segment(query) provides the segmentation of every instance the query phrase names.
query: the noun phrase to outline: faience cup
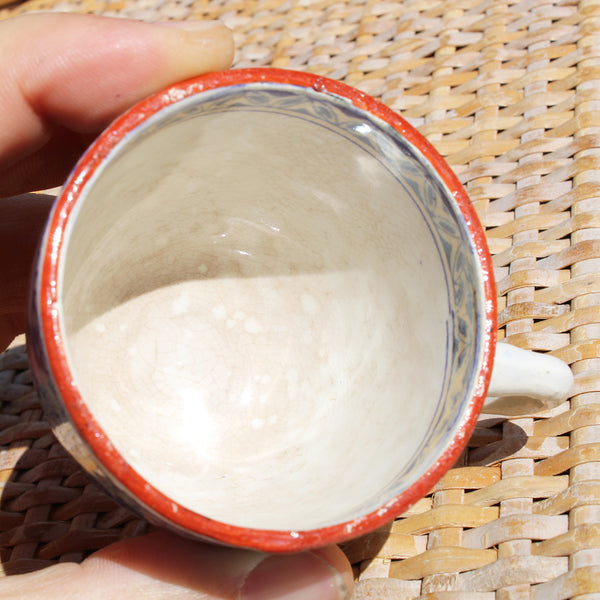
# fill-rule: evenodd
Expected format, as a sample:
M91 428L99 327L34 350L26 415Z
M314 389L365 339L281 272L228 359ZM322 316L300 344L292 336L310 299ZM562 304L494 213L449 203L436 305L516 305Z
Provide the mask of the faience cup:
M83 155L53 208L40 249L31 298L29 340L34 377L57 438L112 496L152 522L200 539L272 552L295 551L350 539L387 523L425 494L454 463L469 439L480 411L521 414L552 407L566 399L573 381L568 367L555 358L496 343L496 295L492 265L481 226L459 181L433 147L396 113L354 88L314 75L283 70L249 69L211 74L175 85L140 103L114 122Z

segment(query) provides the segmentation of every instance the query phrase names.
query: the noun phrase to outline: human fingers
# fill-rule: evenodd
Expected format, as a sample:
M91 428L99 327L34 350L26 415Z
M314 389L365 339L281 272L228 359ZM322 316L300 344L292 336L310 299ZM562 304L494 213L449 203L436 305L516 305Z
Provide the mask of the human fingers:
M193 542L168 533L160 532L111 545L88 558L80 565L64 563L31 574L7 577L0 582L0 600L17 597L21 600L122 600L130 598L143 598L159 600L349 600L352 587L352 576L349 563L338 547L330 547L312 552L292 555L266 555L249 551Z
M136 102L170 84L196 75L229 67L233 58L233 41L231 33L226 27L216 22L189 21L168 25L76 14L45 13L24 15L0 22L0 106L0 197L59 185L93 134L97 134L122 112Z
M5 349L15 336L24 331L25 325L25 308L31 268L36 249L54 198L50 195L40 194L26 194L22 196L0 199L0 352Z

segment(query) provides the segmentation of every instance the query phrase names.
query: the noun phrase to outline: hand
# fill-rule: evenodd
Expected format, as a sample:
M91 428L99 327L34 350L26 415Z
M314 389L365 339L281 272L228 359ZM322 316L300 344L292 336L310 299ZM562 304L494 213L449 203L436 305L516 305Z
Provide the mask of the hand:
M233 57L232 33L224 26L208 22L178 23L193 29L77 15L57 14L36 14L0 21L0 176L0 198L60 185L89 142L117 116L136 102L170 84L205 72L229 68ZM0 345L3 349L24 327L24 309L31 262L50 204L48 197L30 196L26 199L3 200L0 204Z
M0 252L0 350L25 328L24 309L31 261L51 203L49 197L37 194L7 198L16 194L59 185L90 140L124 110L144 97L172 83L204 72L228 68L233 58L233 45L229 29L213 23L181 23L169 26L87 16L46 13L0 21L0 195ZM304 554L276 556L194 542L163 532L112 544L79 564L63 563L34 573L0 578L0 599L41 600L192 599L217 600L336 600L349 597L353 578L346 558L336 546Z

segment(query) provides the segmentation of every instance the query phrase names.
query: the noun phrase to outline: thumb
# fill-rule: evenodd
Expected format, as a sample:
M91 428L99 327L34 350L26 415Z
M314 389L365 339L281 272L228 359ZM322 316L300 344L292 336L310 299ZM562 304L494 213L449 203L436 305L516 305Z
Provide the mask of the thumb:
M153 534L116 543L92 555L80 565L68 563L57 565L35 573L6 577L0 584L0 600L17 597L21 600L119 600L131 598L144 598L158 600L349 600L352 586L352 574L347 560L339 548L330 547L296 555L267 555L249 551L194 542L163 532Z

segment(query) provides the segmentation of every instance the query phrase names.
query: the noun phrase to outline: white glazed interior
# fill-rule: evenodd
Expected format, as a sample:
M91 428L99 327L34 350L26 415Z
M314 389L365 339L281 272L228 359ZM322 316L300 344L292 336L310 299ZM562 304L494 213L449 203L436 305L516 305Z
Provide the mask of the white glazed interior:
M265 529L304 530L338 523L376 509L424 473L451 438L478 364L476 305L481 303L481 283L470 265L473 255L463 226L446 234L440 225L456 218L441 186L427 182L431 170L420 166L407 146L390 145L386 126L351 112L345 104L308 89L290 104L290 88L256 84L252 93L238 91L226 99L220 90L186 102L183 116L166 109L121 143L87 186L68 225L60 266L61 321L75 381L93 415L127 462L152 485L177 502L208 517L236 525Z

